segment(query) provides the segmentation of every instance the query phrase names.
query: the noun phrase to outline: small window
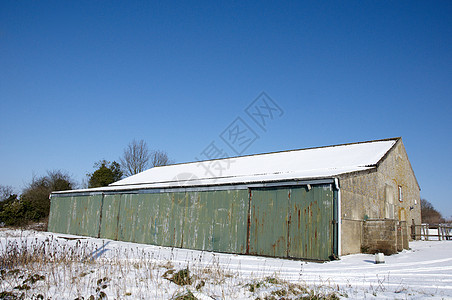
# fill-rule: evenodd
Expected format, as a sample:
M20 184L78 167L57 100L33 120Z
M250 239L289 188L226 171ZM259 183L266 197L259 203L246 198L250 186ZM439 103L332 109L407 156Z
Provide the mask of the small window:
M403 201L402 186L398 186L398 198L400 202L404 202Z

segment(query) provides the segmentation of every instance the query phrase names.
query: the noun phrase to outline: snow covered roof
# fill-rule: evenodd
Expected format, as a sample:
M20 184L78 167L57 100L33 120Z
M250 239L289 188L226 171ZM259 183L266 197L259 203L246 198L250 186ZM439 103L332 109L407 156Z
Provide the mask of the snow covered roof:
M380 140L315 148L302 149L213 160L178 164L153 168L113 183L107 187L94 189L89 189L84 191L107 191L135 189L187 187L266 182L292 180L331 178L341 174L372 169L377 167L377 164L400 138ZM76 190L80 193L84 190Z

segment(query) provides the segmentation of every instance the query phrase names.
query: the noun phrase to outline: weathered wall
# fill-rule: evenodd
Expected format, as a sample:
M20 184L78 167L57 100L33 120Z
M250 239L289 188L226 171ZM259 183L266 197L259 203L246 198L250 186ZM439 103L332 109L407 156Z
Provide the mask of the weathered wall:
M332 184L313 186L309 189L305 186L301 187L287 187L251 189L250 230L249 254L278 257L305 258L319 260L327 260L334 252L334 230L333 226L334 212L334 203Z
M60 195L52 197L48 231L164 246L231 253L326 260L333 254L337 254L335 239L334 210L334 192L332 184L318 184L309 188L305 186L206 191L192 192L161 192L144 191L140 193L96 194L88 196L81 196Z
M393 254L408 248L409 235L407 233L406 221L399 221L392 219L369 219L363 222L363 237L362 252L375 253L381 252L387 255Z
M378 189L378 177L376 171L368 172L356 173L351 176L343 176L340 178L341 198L341 210L342 218L341 235L341 254L344 255L355 253L360 253L362 248L364 236L363 227L363 221L369 218L379 218L382 210L379 198Z
M363 221L361 220L351 220L343 219L341 224L342 252L341 254L344 255L361 252L361 246L363 242L363 229L362 225Z
M398 235L397 224L398 222L395 220L384 219L380 220L368 220L363 223L363 243L362 248L363 252L372 253L376 253L380 252L386 255L394 254L398 252L397 245L397 233Z
M384 218L393 218L402 221L406 221L408 227L413 223L417 225L421 224L420 193L420 189L412 169L404 146L401 140L395 148L381 164L378 169L379 183L379 190L385 194L381 197L384 201ZM399 201L399 185L402 189L402 201Z
M248 190L226 190L219 191L176 193L150 193L56 197L52 198L48 230L55 232L90 236L125 241L194 249L235 253L245 253L247 237Z
M397 230L401 232L398 235L398 250L401 251L404 249L409 249L409 242L411 239L409 232L408 234L408 229L407 222L405 221L399 221L397 229ZM401 240L399 245L399 235Z
M48 231L57 232L77 235L94 236L98 235L100 216L100 212L102 199L102 195L93 195L89 196L80 196L58 197L57 202L52 199L49 218Z
M413 222L420 225L420 191L401 139L381 162L376 170L367 171L351 174L340 175L341 199L342 225L342 254L357 253L363 244L366 237L360 222L370 219L385 219L405 221L409 227ZM362 229L363 235L362 239L356 238L359 225ZM402 201L399 201L399 186L401 187L402 193ZM371 231L366 231L370 234Z

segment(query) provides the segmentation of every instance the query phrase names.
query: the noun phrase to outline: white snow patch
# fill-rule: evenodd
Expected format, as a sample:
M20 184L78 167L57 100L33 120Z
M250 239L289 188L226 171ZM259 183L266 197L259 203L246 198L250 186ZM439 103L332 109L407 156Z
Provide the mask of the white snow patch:
M96 292L92 288L100 278L108 277L108 287L104 290L108 298L137 298L168 299L187 290L187 285L183 288L161 277L166 268L152 269L145 266L157 266L170 265L177 270L188 267L198 274L206 274L206 284L200 291L195 290L196 282L188 287L198 299L212 299L231 298L242 299L255 298L274 291L274 286L268 284L254 293L250 292L245 284L270 277L296 284L305 284L310 290L336 292L342 297L353 299L373 298L384 299L402 298L419 299L427 297L440 299L452 298L452 241L418 241L410 243L411 250L385 257L385 264L374 264L374 255L360 254L344 256L340 260L324 263L318 263L240 255L225 254L131 243L43 232L4 230L0 232L0 252L3 258L8 243L16 242L21 245L27 245L54 242L56 251L70 251L75 248L79 249L83 246L94 251L88 251L88 257L93 258L93 263L75 263L66 269L57 268L51 272L42 268L34 272L46 272L46 284L27 293L40 292L50 297L61 299L73 299L80 294L85 297ZM8 287L5 280L0 283L1 291ZM212 274L204 273L210 269Z

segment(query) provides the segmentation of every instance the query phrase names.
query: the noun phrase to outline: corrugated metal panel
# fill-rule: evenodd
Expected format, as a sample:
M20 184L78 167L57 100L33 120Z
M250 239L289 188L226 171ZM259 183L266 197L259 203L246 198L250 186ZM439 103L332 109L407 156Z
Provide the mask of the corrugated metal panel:
M250 254L270 256L283 257L287 256L288 213L288 197L290 189L286 188L263 188L252 190L250 202L251 206L250 243L249 248Z
M98 232L99 224L101 199L102 195L93 195L89 196L59 197L55 199L52 199L49 220L49 231L71 234L90 236L97 236Z
M118 215L120 207L120 203L121 195L105 195L103 199L101 219L101 226L100 233L99 237L116 240L118 239Z
M330 185L325 186L313 186L310 191L304 188L291 189L290 200L289 198L290 208L289 249L289 257L300 258L305 258L323 260L327 260L333 253L333 229L332 225L333 215L333 192Z
M333 229L332 225L333 215L333 193L331 185L313 186L310 191L305 187L258 189L251 189L251 204L250 243L249 248L251 254L281 257L301 258L321 260L327 260L333 253Z
M78 197L72 200L76 203L76 216L73 213L72 224L76 223L76 234L79 235L90 236L94 236L94 237L98 235L100 218L100 211L102 199L102 195L91 195L93 196Z
M48 231L68 234L71 233L70 222L71 221L73 197L60 197L51 199L51 204L49 218Z
M219 191L215 192L213 211L210 211L210 215L212 219L213 227L213 249L211 250L232 253L239 253L244 254L246 251L246 246L247 238L246 234L247 226L248 202L248 190L236 190L234 191ZM204 198L209 202L209 195L205 193Z
M205 197L203 193L193 192L186 194L186 208L183 216L184 220L184 226L178 230L183 230L183 248L210 250L213 250L212 243L213 227L211 215L214 205L212 200Z
M166 246L213 251L236 253L246 253L246 237L248 202L248 190L225 190L223 191L214 191L178 193L133 194L105 195L103 199L99 238L104 238ZM78 223L87 221L82 217L75 218ZM72 233L78 232L78 226L72 225ZM73 205L79 205L79 199L72 199ZM80 210L76 206L70 209L76 213ZM74 198L84 199L84 196ZM64 199L60 196L58 200Z
M276 187L235 190L174 192L131 194L99 194L52 198L49 226L50 231L166 246L222 252L298 258L327 259L332 254L334 235L331 222L333 214L333 193L331 184L313 186L309 192L305 187Z

